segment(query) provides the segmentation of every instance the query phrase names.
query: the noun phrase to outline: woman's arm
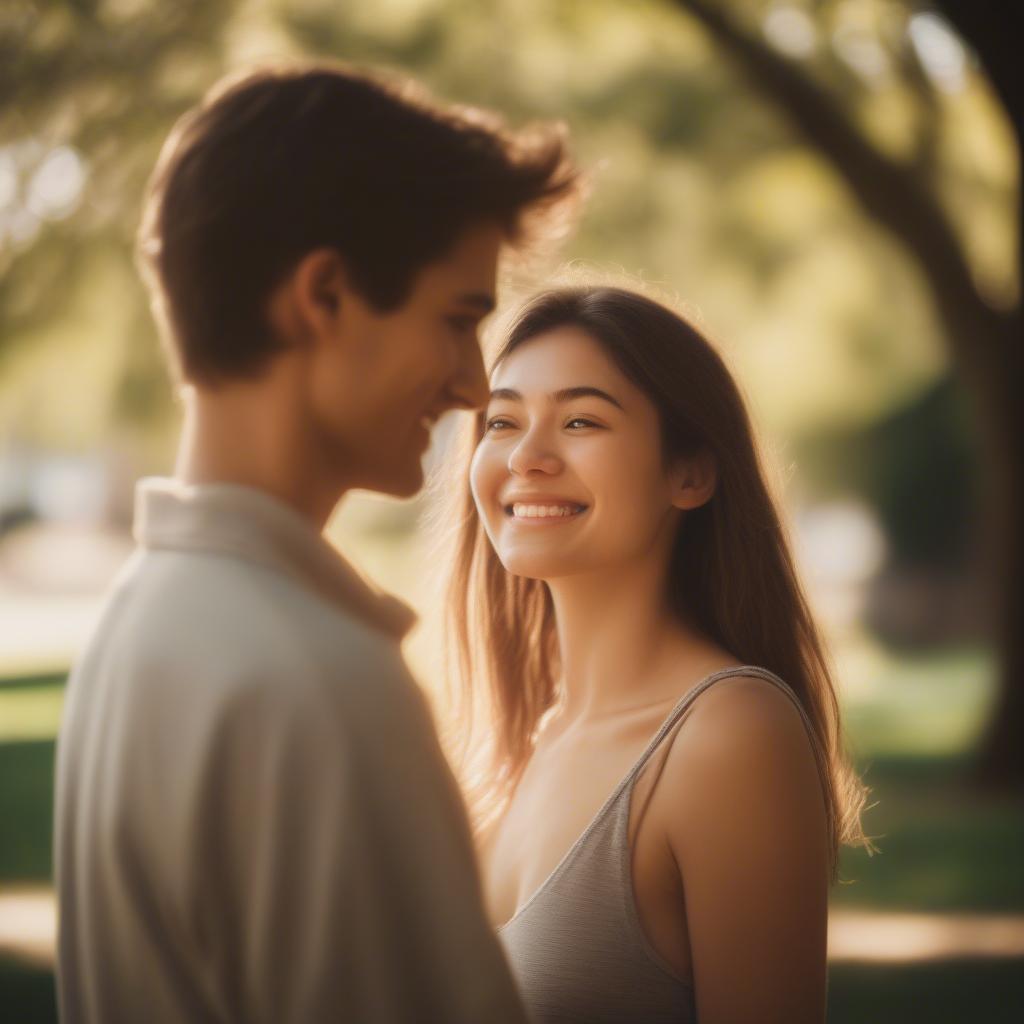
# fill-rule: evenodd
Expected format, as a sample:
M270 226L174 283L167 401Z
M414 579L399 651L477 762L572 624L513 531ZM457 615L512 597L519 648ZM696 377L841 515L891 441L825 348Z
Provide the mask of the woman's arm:
M682 877L700 1024L820 1024L825 1018L829 854L825 805L810 737L799 711L784 693L762 679L738 677L721 681L698 699L673 743L659 785L667 840Z

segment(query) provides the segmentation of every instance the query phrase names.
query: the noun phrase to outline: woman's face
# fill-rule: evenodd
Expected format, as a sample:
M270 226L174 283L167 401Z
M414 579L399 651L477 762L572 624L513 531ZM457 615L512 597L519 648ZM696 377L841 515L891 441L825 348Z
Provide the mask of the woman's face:
M507 572L545 580L604 569L650 557L667 558L667 547L678 528L685 478L664 466L657 412L651 400L619 371L598 343L581 327L565 326L537 336L519 345L494 371L484 433L471 464L471 485L478 512L494 549Z

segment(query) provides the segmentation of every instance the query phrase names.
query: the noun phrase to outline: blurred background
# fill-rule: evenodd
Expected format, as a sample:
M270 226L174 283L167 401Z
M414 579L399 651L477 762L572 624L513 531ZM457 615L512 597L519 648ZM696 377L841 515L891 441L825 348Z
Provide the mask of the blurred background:
M1015 402L1020 379L1020 15L1013 4L863 0L349 0L5 0L0 10L0 1018L13 1021L55 1021L52 972L55 919L51 885L52 762L67 670L128 550L134 479L171 471L178 418L131 253L144 181L172 121L226 70L268 57L318 54L412 72L443 97L500 108L514 121L565 119L594 188L578 230L559 256L601 273L625 273L682 305L720 343L776 456L799 560L836 658L850 748L873 791L865 822L881 853L845 855L830 919L830 1021L1018 1021L1024 1019L1024 747L1020 642L1020 434ZM370 576L426 613L406 652L425 687L438 691L426 497L403 503L352 495L329 526L334 541ZM450 430L441 430L428 458L443 459Z

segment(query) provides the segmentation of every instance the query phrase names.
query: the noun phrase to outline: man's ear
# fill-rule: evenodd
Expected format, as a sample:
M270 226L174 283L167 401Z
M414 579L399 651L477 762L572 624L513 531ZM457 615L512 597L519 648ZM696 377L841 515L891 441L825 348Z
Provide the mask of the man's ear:
M297 314L313 337L333 330L341 310L346 281L345 269L340 255L335 249L321 248L307 253L296 266L292 275L293 295Z
M275 289L268 304L269 318L279 336L290 339L294 343L306 343L334 333L342 306L342 295L347 280L341 256L334 249L320 248L307 253Z
M674 464L671 476L672 491L671 500L674 507L686 510L698 508L710 500L714 493L717 483L717 466L713 455L708 449L703 449L697 453L684 459L680 459Z

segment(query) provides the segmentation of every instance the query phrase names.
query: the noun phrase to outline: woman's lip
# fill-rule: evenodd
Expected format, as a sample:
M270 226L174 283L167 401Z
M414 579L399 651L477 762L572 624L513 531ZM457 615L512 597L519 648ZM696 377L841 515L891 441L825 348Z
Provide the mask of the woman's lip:
M573 506L588 507L586 503L566 497L550 495L538 495L534 496L516 496L511 499L502 500L501 504L503 509L510 509L513 505L550 506Z
M515 505L524 505L536 507L548 507L562 505L572 505L577 506L576 510L568 514L533 516L515 516L512 504L503 508L506 518L517 524L524 524L532 526L547 525L562 523L574 520L589 510L589 506L574 502L553 502L549 500L545 503L535 502L514 502Z

